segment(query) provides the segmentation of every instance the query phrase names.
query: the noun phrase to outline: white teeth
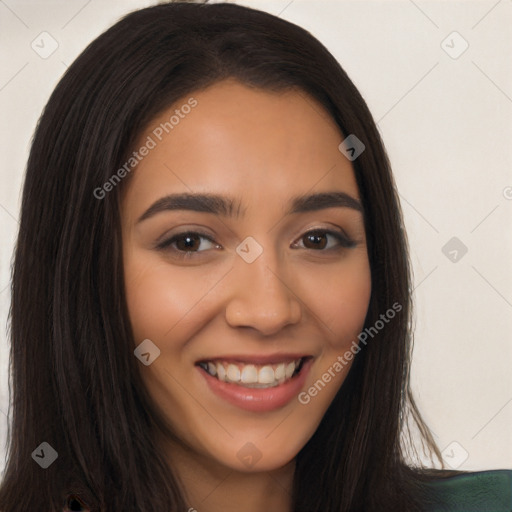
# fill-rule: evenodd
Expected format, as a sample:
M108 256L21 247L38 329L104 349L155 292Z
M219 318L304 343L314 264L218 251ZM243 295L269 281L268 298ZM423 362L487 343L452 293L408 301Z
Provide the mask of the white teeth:
M241 375L241 382L245 384L250 384L257 383L258 381L258 372L255 366L253 365L248 365L243 368Z
M208 362L207 370L211 375L215 376L217 372L216 367L212 362Z
M258 377L258 382L262 384L269 384L275 381L274 371L271 366L264 366L259 370Z
M286 367L285 374L286 378L290 378L293 374L295 370L295 362L290 362Z
M276 386L291 378L296 372L301 363L302 359L299 358L295 361L270 365L266 365L260 366L252 364L214 362L210 361L200 363L200 366L210 374L222 381L238 384L250 388L263 388Z
M240 380L240 371L238 367L232 364L228 364L227 375L227 380L228 380L232 382L239 382Z
M285 365L283 362L281 365L280 363L274 371L275 377L276 380L281 380L285 378Z
M223 365L217 365L216 370L217 368L217 376L219 380L224 381L226 380L226 371Z

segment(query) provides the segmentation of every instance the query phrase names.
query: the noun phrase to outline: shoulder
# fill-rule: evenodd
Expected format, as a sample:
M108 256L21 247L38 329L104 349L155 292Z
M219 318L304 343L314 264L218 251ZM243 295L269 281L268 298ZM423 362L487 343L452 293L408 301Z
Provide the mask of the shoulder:
M421 493L425 512L512 512L512 470L488 470L490 471L468 472L431 471L418 483ZM71 499L63 512L88 511L78 499Z
M512 470L490 470L475 472L439 472L433 472L429 474L428 480L421 482L422 493L425 497L425 512L512 512Z

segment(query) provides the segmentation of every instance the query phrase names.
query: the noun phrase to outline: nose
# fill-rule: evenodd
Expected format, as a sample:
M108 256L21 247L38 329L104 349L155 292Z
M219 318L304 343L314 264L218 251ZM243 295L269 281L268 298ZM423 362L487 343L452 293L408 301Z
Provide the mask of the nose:
M302 315L302 303L293 290L293 283L288 272L285 272L272 255L270 250L265 250L254 262L248 263L241 258L237 257L231 278L233 283L231 296L226 308L226 322L233 327L250 327L267 336L277 333L286 326L300 322Z

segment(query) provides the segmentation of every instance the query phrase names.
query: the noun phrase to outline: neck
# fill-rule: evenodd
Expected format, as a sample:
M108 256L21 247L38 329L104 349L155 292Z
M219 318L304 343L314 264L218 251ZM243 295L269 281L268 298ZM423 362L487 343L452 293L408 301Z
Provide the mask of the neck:
M295 465L294 459L283 467L271 471L259 472L241 472L225 466L189 450L185 447L172 442L166 441L166 453L169 458L170 464L175 470L182 486L187 504L190 512L224 512L228 510L242 510L246 512L258 512L270 510L278 510L284 512L292 510L292 502L291 498Z

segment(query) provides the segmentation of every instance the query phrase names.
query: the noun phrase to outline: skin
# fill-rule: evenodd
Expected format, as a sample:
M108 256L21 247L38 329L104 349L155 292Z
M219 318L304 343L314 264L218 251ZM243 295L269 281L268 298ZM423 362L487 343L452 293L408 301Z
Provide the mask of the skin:
M211 392L195 363L199 360L234 354L305 353L314 357L303 391L311 387L350 347L363 327L371 292L371 282L362 212L348 207L335 207L286 215L292 196L340 190L359 200L359 193L350 161L337 149L344 137L322 106L301 91L271 92L250 88L230 78L186 97L153 120L139 139L141 145L155 128L193 95L199 104L137 164L124 193L122 207L123 250L127 300L135 342L150 339L160 350L160 356L140 370L147 388L181 442L158 439L183 484L188 503L201 512L237 509L252 512L263 510L290 510L295 456L313 434L347 374L351 361L306 406L295 399L270 413L241 410ZM231 217L204 212L165 210L138 222L139 217L157 200L171 193L218 193L240 199L239 215ZM178 240L164 250L154 248L157 241L200 229L212 239L196 237L191 249ZM250 265L236 253L236 247L250 235L264 250ZM236 454L250 441L262 457L249 468ZM343 233L356 242L354 247L343 247L327 230ZM304 234L313 229L324 229L316 243ZM179 250L191 253L186 259L177 257Z

